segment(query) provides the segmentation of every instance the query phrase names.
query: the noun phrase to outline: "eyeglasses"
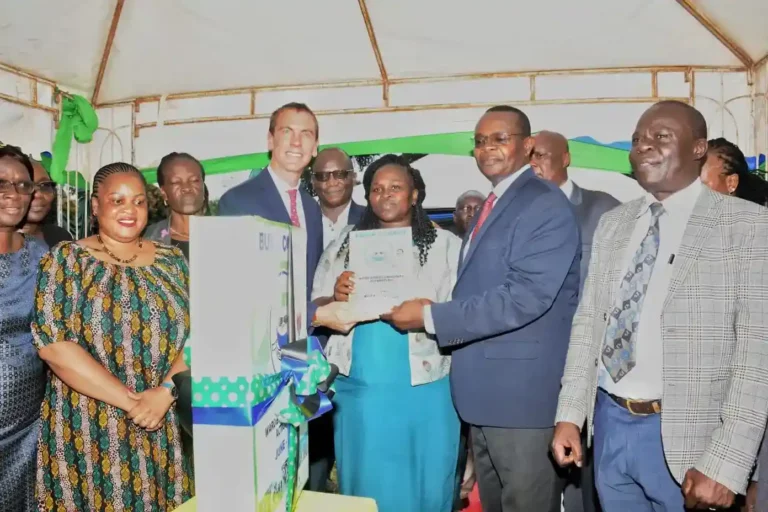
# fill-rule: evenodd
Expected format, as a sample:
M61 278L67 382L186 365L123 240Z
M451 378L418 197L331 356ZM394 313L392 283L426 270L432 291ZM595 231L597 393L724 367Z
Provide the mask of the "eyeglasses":
M459 212L467 214L473 214L480 210L483 207L480 205L465 205L465 206L457 208L456 207L456 212Z
M54 194L56 191L56 183L52 181L48 181L44 182L34 183L35 191L39 192L43 194Z
M325 182L330 180L331 176L335 179L340 180L344 180L351 175L355 171L351 170L333 170L335 171L317 172L312 173L313 178L319 182Z
M8 193L15 190L16 193L23 195L31 195L35 189L35 184L31 181L26 181L12 182L8 180L0 179L0 193Z
M476 136L474 139L474 147L479 149L489 145L496 147L497 146L508 145L512 137L524 136L522 133L496 133L489 136Z

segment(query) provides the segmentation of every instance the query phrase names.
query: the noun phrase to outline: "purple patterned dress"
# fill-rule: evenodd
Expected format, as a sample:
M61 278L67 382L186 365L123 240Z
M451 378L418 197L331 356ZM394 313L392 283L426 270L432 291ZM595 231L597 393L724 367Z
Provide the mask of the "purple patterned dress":
M29 512L37 509L34 499L37 443L40 429L40 409L45 387L44 367L33 345L30 324L34 303L34 295L38 264L47 249L43 242L33 237L25 237L24 244L19 251L0 255L0 511Z

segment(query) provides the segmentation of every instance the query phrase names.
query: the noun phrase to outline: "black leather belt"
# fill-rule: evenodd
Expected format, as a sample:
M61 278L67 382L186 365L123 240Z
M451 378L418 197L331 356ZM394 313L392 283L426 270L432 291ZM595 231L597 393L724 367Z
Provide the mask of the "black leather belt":
M605 391L606 394L616 403L627 410L634 415L648 415L659 414L661 411L661 400L636 400L623 398L612 394Z

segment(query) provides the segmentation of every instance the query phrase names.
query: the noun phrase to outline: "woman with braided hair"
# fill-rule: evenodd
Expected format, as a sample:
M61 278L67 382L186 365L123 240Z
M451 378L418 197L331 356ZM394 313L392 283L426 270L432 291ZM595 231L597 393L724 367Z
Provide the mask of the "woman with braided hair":
M183 452L174 402L177 394L171 377L187 369L182 353L189 329L188 270L180 249L141 239L148 219L146 183L140 171L127 163L114 163L101 168L94 177L92 203L98 233L78 242L61 242L41 260L32 323L33 339L39 355L51 369L41 410L42 426L37 458L37 500L40 511L86 512L119 510L172 511L194 494L190 465Z
M340 490L342 494L375 498L380 512L449 512L452 508L459 439L459 421L452 402L448 378L450 358L440 353L435 342L424 331L402 333L380 319L356 325L348 334L332 334L326 348L328 360L338 365L341 374L336 381L334 439ZM353 271L349 267L350 231L410 227L412 231L414 274L408 290L414 295L438 302L449 299L455 281L461 240L446 230L435 229L422 206L427 192L421 174L400 156L387 155L370 164L364 175L363 182L368 205L358 226L348 226L322 256L314 283L313 300L347 301L353 290Z
M750 171L744 154L736 145L724 138L717 138L709 141L709 146L706 160L702 169L701 178L702 182L714 190L721 193L735 196L768 207L768 183Z

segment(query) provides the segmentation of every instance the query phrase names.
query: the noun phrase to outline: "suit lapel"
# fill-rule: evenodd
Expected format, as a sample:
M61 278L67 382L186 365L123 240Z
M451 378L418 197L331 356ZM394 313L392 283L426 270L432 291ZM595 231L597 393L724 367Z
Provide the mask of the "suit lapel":
M254 179L259 180L261 187L264 192L257 200L263 201L265 210L269 212L273 212L275 216L275 221L284 223L291 224L290 216L280 195L280 192L266 168Z
M523 172L497 200L490 213L473 240L471 240L471 235L477 221L472 225L462 245L462 256L467 243L471 243L465 258L460 258L460 266L457 278L460 277L466 267L466 263L471 259L483 237L490 227L502 214L523 185L533 176L533 172L529 169Z
M685 229L680 247L676 255L669 287L664 305L665 309L669 302L685 279L691 269L709 236L711 230L719 220L722 207L723 196L704 186L697 200Z
M626 252L634 231L643 207L647 205L645 200L641 199L629 203L627 208L617 220L612 243L606 248L609 252L607 256L608 282L609 299L608 303L612 305L615 304L615 294L619 287L621 280L627 271L626 256Z

